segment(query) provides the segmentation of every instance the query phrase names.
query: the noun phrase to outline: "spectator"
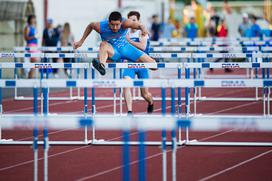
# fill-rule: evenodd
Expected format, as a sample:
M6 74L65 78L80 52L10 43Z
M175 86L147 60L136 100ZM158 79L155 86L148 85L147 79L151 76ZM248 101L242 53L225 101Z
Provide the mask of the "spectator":
M160 25L158 17L158 15L153 15L152 18L151 33L151 40L154 41L158 41L159 39Z
M198 35L198 27L195 22L195 17L193 16L191 17L190 18L190 22L187 24L186 24L184 32L185 32L185 36L188 38L192 38L192 39L197 37Z
M225 19L221 19L220 22L220 23L217 29L217 37L227 37L228 35L228 30Z
M32 47L37 48L38 44L38 38L36 24L36 16L34 15L29 15L27 19L27 24L25 28L24 29L24 38L26 42L26 46L32 48ZM31 69L28 74L28 78L34 78L35 76L35 69ZM33 62L37 62L39 59L37 57L33 57L29 59L31 60L29 61ZM31 50L30 53L34 53L38 51L36 50Z
M253 16L252 19L252 24L250 30L250 36L253 37L261 37L262 35L262 31L260 27L256 22L257 21L257 17L255 16Z
M207 33L207 36L210 37L216 37L217 35L217 30L220 20L220 18L216 13L211 3L209 3L206 11L206 21L205 26L207 30L206 29Z
M44 30L43 32L42 45L45 46L52 47L56 47L58 44L60 37L60 33L56 27L55 29L53 25L53 21L52 19L48 19L47 22L47 26ZM53 69L53 73L55 77L57 77L58 69ZM55 63L57 62L61 62L61 59L55 58L53 58L53 62Z
M235 19L237 19L237 13L234 12L236 11L232 11L232 9L228 3L228 0L224 0L223 11L223 18L225 19L227 28L228 28L228 37L235 37L235 38L239 36L239 33L238 35L237 28L238 30L239 25Z
M161 27L161 33L160 38L163 38L168 39L172 38L173 33L175 29L174 25L172 23L170 18L169 18L167 23L163 23Z
M204 28L204 23L203 14L204 12L202 7L197 0L192 0L191 2L191 6L194 12L195 18L195 23L197 24L198 30L198 36L200 37L204 37L205 33Z
M70 24L66 22L64 25L61 35L60 39L61 41L61 46L64 47L68 46L72 46L74 42L74 35L71 33ZM67 63L74 62L74 59L70 58L64 58L64 62ZM65 73L68 77L68 69L65 69Z
M250 37L250 31L251 25L248 18L248 14L244 13L243 16L243 20L241 24L239 26L238 30L242 38L243 37Z

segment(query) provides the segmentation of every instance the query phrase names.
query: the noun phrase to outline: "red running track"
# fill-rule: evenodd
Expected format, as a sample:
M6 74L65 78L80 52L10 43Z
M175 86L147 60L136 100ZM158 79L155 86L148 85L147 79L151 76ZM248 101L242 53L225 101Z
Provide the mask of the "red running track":
M183 146L178 148L177 155L177 180L272 180L272 148L264 147L205 147ZM51 146L49 150L49 180L122 180L122 148L118 146L90 146ZM33 152L30 146L1 146L0 151L0 180L32 180L33 176ZM197 103L197 112L204 114L262 114L262 101L244 102L226 102L204 101ZM272 142L272 133L239 133L234 130L230 130L223 132L194 132L190 133L190 138L202 141L255 141ZM152 147L147 147L146 161L147 171L146 169L147 180L162 180L162 157L160 147L154 146ZM83 106L83 101L50 101L50 107L49 109L51 113L75 113L82 114ZM217 97L243 97L250 96L254 97L254 91L249 89L215 89L209 90L203 89L203 95ZM19 113L32 112L32 105L31 101L20 101L4 100L4 113ZM49 135L50 140L83 140L83 130L50 130ZM4 138L12 138L16 140L31 140L32 131L13 130L13 131L3 131ZM137 168L138 164L137 153L137 147L131 147L131 180L137 180ZM114 132L98 131L97 138L108 140L122 140L121 132ZM113 108L111 101L97 101L97 110L99 113L112 112ZM135 101L133 105L136 113L144 113L147 105L142 101ZM39 147L39 179L42 180L43 174L43 152L42 147ZM152 132L147 134L147 140L160 140L161 132ZM171 151L168 147L168 179L171 180ZM99 95L112 95L110 90L100 90ZM131 131L131 139L136 141L138 133L135 131ZM156 102L155 107L155 112L160 113L160 102ZM151 90L154 95L160 95L160 89ZM167 105L167 111L170 111L170 102ZM40 139L42 139L42 133L40 132ZM60 95L65 93L54 93ZM170 140L170 133L167 138Z

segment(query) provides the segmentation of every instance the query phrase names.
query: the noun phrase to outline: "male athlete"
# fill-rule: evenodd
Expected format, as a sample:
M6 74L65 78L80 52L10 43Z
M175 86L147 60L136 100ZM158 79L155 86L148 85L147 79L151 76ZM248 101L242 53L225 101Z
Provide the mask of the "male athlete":
M134 46L148 54L149 50L149 44L150 46L149 38L148 34L143 34L141 30L130 28L127 34L127 40ZM134 79L136 74L137 75L139 79L147 79L149 78L148 69L144 68L135 68L131 69L124 69L123 76L126 79ZM141 88L141 94L144 99L148 102L147 113L152 113L153 111L153 102L152 95L148 90L148 88ZM130 88L125 88L124 95L126 102L127 106L128 114L132 114L132 98ZM136 11L130 11L127 16L129 20L131 20L134 22L139 23L140 17L140 13Z
M128 19L123 19L119 12L116 11L111 13L108 20L97 22L90 23L85 30L83 35L80 41L74 43L74 48L76 49L81 46L90 33L94 30L100 34L102 41L99 48L99 60L93 60L92 65L98 70L101 75L105 75L106 73L105 68L105 64L108 58L114 61L118 61L122 58L132 60L130 61L137 62L156 63L156 61L143 52L138 49L129 43L126 38L127 30L129 28L137 29L141 30L143 35L149 34L143 25L138 22L134 22Z

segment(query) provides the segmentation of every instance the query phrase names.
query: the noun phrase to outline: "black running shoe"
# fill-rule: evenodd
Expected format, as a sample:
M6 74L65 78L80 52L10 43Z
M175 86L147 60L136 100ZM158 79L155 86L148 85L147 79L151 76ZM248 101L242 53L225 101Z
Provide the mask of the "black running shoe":
M154 108L154 104L150 104L152 105L148 105L147 109L147 113L150 113L148 114L153 113Z
M98 60L94 59L93 58L92 64L93 66L102 76L106 74L106 71L104 65L99 62Z
M132 111L128 111L127 114L128 116L132 116L133 114L133 112Z

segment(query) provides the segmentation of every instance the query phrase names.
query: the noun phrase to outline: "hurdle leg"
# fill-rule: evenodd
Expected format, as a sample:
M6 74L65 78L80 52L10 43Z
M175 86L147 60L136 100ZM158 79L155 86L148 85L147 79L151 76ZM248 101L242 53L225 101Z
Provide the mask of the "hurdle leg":
M190 113L190 88L186 87L185 90L185 97L186 103L185 101L186 113L186 117L188 120ZM187 126L186 129L186 137L185 141L186 143L189 142L189 130ZM189 79L190 77L190 69L186 68L185 72L186 76L186 79Z
M123 103L123 88L121 88L118 90L120 91L119 94L120 108L119 106L120 111L120 115L122 115ZM120 69L119 72L119 77L121 80L123 76L122 75L122 69Z
M3 112L3 108L2 105L3 107L2 102L2 87L0 87L0 115L1 117ZM2 139L2 132L1 123L0 126L0 142ZM1 68L3 67L0 67L0 79L2 79L2 69Z
M176 158L177 146L176 135L175 130L172 130L172 181L176 181L176 169L177 171L176 164Z
M18 91L16 86L14 89L14 98L15 100L18 99ZM15 74L15 80L19 79L17 78L17 74Z
M162 157L163 155L162 162L162 175L163 181L166 181L167 179L167 160L166 143L167 139L166 134L166 130L162 130ZM165 88L163 88L161 89L162 105L162 115L165 116L166 112L166 92Z
M267 100L267 107L268 111L267 109L267 115L270 116L270 87L268 87L268 91Z
M144 131L140 130L139 131L139 151L138 155L139 163L138 171L139 179L141 181L145 181L146 179L146 175L145 158L145 145L144 143L145 139L145 135Z
M182 111L182 99L181 101L182 94L182 90L179 86L178 91L178 117L181 117ZM181 137L181 129L179 126L178 131L178 138L180 144L182 142ZM181 79L181 67L179 67L178 70L178 79Z
M266 113L266 88L263 88L263 114L265 117Z
M88 112L88 102L87 98L88 94L88 90L85 86L84 91L84 116L86 119ZM84 141L86 145L88 142L88 129L86 125L84 128ZM87 79L87 68L84 68L84 79Z
M194 98L193 102L194 108L194 115L196 115L196 99L197 91L197 87L195 87L193 88L194 94ZM195 67L193 70L193 75L194 81L197 77L197 70ZM195 59L193 59L193 62L195 62Z
M48 134L48 130L46 126L46 123L43 124L45 124L44 127L43 133L44 137L44 181L48 181L48 157L49 143ZM48 105L48 88L43 88L44 102L44 109L43 113L45 117L48 113L48 109L47 111Z
M80 77L80 69L78 68L77 67L76 71L77 69L76 74L77 79L81 78ZM77 96L79 100L80 98L80 88L77 88ZM80 61L80 58L77 58L77 63L81 62ZM79 51L78 52L79 54ZM87 67L86 66L86 68L87 68Z
M40 101L41 99L40 104L41 109L40 112L42 115L44 108L43 105L44 107L43 101L44 103L43 97L44 99L43 92L44 91L41 91L40 99ZM43 71L45 70L41 69L40 76L40 83L42 81L43 77Z
M33 130L33 143L34 159L34 181L37 181L38 179L38 134L37 119L35 122L35 126ZM33 112L35 116L38 114L38 88L33 88Z
M116 88L113 88L113 94L114 92L113 99L113 103L114 107L113 114L116 115ZM116 79L116 69L113 69L113 79Z
M130 181L130 160L129 143L129 132L128 130L124 130L123 133L123 138L124 142L123 149L123 181Z
M172 130L171 132L172 140L172 181L176 181L176 148L177 144L176 135L176 130ZM175 88L171 88L171 112L172 116L175 116Z
M120 98L119 102L120 100L120 109L119 107L120 111L120 115L122 115L123 103L123 88L118 89L120 90L120 96L119 94Z
M91 102L92 108L92 116L94 117L96 113L95 100L95 89L93 86L92 91L92 98ZM94 142L96 138L96 133L95 126L93 126L92 129L92 142ZM95 71L92 67L91 72L93 81L95 78Z
M197 88L199 87L195 87L194 90L194 97L193 101L194 109L194 114L196 117L196 108L197 110L196 105L197 94L196 96L197 92Z
M34 181L38 181L38 129L36 126L33 131L33 142L34 158L34 173L33 178L34 176Z

